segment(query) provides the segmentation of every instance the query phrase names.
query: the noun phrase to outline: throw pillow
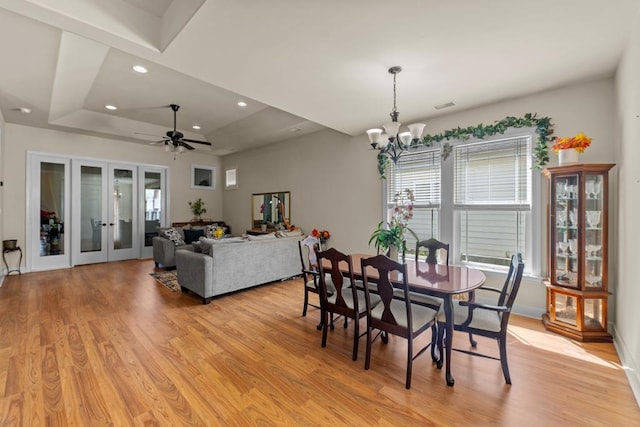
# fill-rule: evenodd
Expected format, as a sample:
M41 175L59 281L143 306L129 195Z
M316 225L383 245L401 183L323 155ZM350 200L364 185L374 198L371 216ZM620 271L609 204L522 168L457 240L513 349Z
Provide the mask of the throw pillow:
M170 228L164 232L164 236L166 237L170 240L177 246L183 245L186 243L185 242L182 236L179 231L174 228Z
M183 230L184 234L184 241L187 243L192 243L198 241L200 237L204 237L205 233L203 229L185 229Z

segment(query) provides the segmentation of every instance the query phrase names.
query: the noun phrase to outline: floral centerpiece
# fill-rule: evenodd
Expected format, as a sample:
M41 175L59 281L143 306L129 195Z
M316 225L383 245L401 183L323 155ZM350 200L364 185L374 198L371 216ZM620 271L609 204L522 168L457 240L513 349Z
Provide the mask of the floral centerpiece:
M377 228L370 237L369 244L373 242L377 250L389 250L395 247L398 251L403 250L403 255L406 248L405 235L408 230L417 240L417 235L408 226L409 221L413 216L413 206L415 199L413 191L408 189L394 193L394 206L392 212L391 218L389 222L383 221L379 223Z
M324 245L329 238L330 238L330 234L328 230L324 230L320 231L315 228L312 231L311 235L319 239L321 244Z
M551 148L557 153L561 150L574 148L577 152L582 153L587 148L591 145L592 139L584 134L585 133L580 132L575 137L554 138L554 143Z
M569 164L578 162L578 154L584 152L584 150L591 145L591 139L582 132L573 137L554 138L554 143L551 148L559 155L558 161L560 165Z

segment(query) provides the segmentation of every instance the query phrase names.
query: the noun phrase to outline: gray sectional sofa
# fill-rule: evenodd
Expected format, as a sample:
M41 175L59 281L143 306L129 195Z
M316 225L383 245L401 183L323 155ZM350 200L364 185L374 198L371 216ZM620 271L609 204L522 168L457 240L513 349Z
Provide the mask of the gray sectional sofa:
M209 303L213 297L262 284L289 278L300 274L301 269L299 255L299 241L301 237L261 238L250 236L253 240L244 240L239 238L223 239L216 241L209 239L201 240L201 252L178 250L175 253L176 268L178 281L183 291L188 290L200 296L205 304Z

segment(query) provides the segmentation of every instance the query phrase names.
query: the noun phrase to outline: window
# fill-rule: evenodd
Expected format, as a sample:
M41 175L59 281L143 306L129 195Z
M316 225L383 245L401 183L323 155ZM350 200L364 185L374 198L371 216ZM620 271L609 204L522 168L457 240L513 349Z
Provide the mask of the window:
M409 154L401 157L396 165L390 163L387 183L386 200L386 213L387 221L391 218L395 194L406 189L412 190L415 198L413 218L409 221L409 226L418 236L422 240L432 237L439 238L440 180L440 150L430 149ZM408 253L413 253L415 249L416 239L408 233L406 243Z
M453 150L454 186L454 222L457 236L459 260L463 262L508 267L512 255L518 252L527 255L527 245L531 235L532 188L531 177L531 137L523 136L490 141L484 141L456 146Z
M544 233L540 232L540 203L534 203L539 197L539 174L532 170L532 159L533 131L520 129L499 138L455 144L450 158L442 163L440 148L407 153L400 158L397 165L389 163L385 193L385 209L387 221L391 216L394 194L407 188L413 190L415 198L414 216L408 224L421 240L433 237L451 244L450 262L474 265L479 268L499 270L507 270L512 253L523 253L527 274L540 274L540 256L533 255L539 250ZM415 247L415 238L407 234L407 247L410 253Z
M225 170L225 189L236 189L238 188L237 179L237 169L236 167L232 167Z
M191 170L191 187L195 189L204 189L215 190L215 168L213 167L196 165L192 165Z

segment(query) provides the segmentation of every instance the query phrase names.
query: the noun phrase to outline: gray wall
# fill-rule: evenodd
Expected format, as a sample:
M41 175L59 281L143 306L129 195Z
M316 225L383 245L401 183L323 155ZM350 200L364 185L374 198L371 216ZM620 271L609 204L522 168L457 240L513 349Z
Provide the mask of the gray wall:
M223 157L224 166L238 166L238 189L224 192L224 219L231 223L236 233L250 226L250 193L291 190L291 221L308 233L314 228L328 229L332 234L329 244L346 252L373 253L374 249L368 245L369 236L382 218L382 181L378 178L375 152L370 151L366 135L351 137L329 130L253 150ZM615 162L613 128L615 102L614 79L605 79L571 86L494 104L486 107L450 114L426 120L428 133L435 133L458 126L464 127L481 123L487 124L508 116L520 116L529 112L551 117L557 135L572 136L579 132L584 132L593 138L593 145L580 157L583 162ZM545 311L545 288L540 277L527 277L519 294L516 311L537 318ZM610 280L615 293L616 283L616 266L610 268ZM498 275L488 275L489 282L499 283L504 279ZM546 207L546 186L537 202ZM610 188L615 194L617 182L614 174ZM551 165L558 164L555 154L551 153ZM616 220L613 214L610 226L616 230ZM385 119L386 111L380 111L381 122ZM540 254L545 259L545 241ZM616 257L612 252L610 259L616 265ZM614 303L609 317L613 320ZM542 239L547 236L543 230Z
M616 150L618 161L617 172L619 183L618 200L619 208L617 212L618 232L614 243L618 260L615 273L618 279L617 286L611 299L615 300L615 345L625 366L629 367L626 371L637 399L640 402L640 335L637 330L640 323L640 311L637 306L640 301L640 268L638 252L638 239L640 235L640 222L637 215L640 210L640 45L640 28L636 25L617 74L616 83L618 110L616 126Z

